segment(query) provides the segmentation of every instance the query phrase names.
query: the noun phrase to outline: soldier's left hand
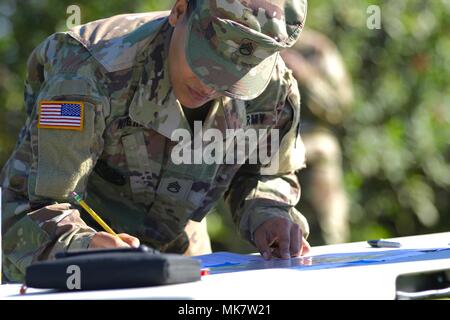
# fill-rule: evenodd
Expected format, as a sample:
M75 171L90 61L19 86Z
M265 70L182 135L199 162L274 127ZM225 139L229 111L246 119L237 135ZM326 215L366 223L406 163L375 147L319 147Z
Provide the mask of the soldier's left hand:
M256 229L254 236L255 243L260 253L265 259L269 259L273 256L284 259L288 259L292 257L303 255L309 252L311 247L302 235L302 231L299 225L287 219L276 217L268 220Z

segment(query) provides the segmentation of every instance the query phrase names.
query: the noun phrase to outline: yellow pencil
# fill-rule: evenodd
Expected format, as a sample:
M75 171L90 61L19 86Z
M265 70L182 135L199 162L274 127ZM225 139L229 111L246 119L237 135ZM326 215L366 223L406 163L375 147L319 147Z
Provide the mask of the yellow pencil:
M118 236L95 212L95 211L88 206L85 202L76 192L72 192L71 195L92 217L97 223L103 227L105 231L106 231L110 234L116 236Z

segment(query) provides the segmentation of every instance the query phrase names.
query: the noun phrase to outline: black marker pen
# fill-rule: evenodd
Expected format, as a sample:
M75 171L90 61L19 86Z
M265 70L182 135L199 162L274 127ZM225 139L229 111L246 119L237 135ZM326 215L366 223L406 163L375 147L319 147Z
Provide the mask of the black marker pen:
M401 247L401 244L399 242L389 241L381 239L377 240L369 240L367 241L369 245L375 248L397 248Z

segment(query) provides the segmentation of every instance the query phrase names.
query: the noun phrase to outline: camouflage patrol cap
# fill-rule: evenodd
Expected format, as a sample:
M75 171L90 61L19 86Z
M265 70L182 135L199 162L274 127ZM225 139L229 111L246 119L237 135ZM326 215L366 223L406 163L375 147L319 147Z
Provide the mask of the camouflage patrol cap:
M187 60L192 70L201 81L210 87L230 97L243 100L250 100L255 98L264 91L271 77L279 55L279 51L292 46L297 40L304 26L307 10L307 0L197 0L197 6L189 18L186 46L186 54Z

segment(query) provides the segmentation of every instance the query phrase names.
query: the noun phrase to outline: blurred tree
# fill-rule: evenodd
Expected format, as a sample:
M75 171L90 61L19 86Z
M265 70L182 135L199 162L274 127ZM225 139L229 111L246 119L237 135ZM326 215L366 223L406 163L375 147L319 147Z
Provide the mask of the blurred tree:
M355 82L356 103L351 115L337 132L342 139L344 151L345 179L352 203L351 214L353 240L401 235L446 231L450 228L450 43L450 0L425 1L419 0L316 0L309 3L307 25L326 34L336 43L342 54ZM53 32L66 30L67 6L75 4L81 8L81 23L121 13L168 9L174 1L152 0L119 1L81 0L76 1L58 0L0 0L0 168L4 164L14 146L18 132L24 121L22 94L26 60L33 48ZM216 249L248 251L250 247L243 245L237 237L228 217L220 206L210 218L210 229ZM380 5L383 28L372 30L367 29L367 8L371 5Z
M352 115L346 122L342 134L345 151L346 181L353 200L352 217L354 240L379 237L445 231L450 228L449 198L450 176L449 152L450 136L450 58L448 51L450 47L449 21L450 1L425 1L413 0L391 1L356 1L343 0L330 2L318 1L310 4L308 24L328 34L340 47L357 85L357 102ZM370 30L366 27L367 7L375 4L381 7L382 26L381 30Z

